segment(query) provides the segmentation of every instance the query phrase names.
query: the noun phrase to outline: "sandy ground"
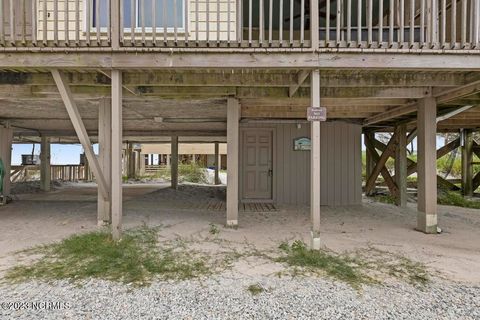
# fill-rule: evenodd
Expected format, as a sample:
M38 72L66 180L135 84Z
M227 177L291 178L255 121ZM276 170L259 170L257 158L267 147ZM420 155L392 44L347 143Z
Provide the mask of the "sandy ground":
M322 207L322 242L324 246L337 252L350 251L371 247L403 255L424 263L441 278L480 285L480 210L443 206L439 206L439 223L444 232L438 235L426 235L414 230L416 215L413 204L403 211L391 205L366 201L360 206L334 208ZM207 201L223 201L225 194L223 187L198 188L183 185L179 191L170 190L167 184L145 185L128 185L124 186L124 225L128 228L144 224L165 226L160 236L166 239L181 237L199 240L199 246L203 245L200 239L208 235L211 223L217 225L220 231L219 237L231 243L240 245L252 245L260 250L276 248L283 240L302 239L308 243L310 225L308 208L282 207L278 212L260 213L241 213L239 217L239 229L224 228L225 213L221 211L209 211L198 209L195 204ZM6 206L0 208L0 272L15 264L14 251L62 239L72 234L96 229L96 189L94 185L81 183L62 186L48 193L17 194L17 200ZM238 266L238 272L251 273L274 273L266 266L257 265L253 268L249 266Z

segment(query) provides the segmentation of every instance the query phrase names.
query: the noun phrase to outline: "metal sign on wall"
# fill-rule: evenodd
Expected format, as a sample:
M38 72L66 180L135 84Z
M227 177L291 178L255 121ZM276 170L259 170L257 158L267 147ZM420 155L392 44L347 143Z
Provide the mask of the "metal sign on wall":
M326 109L325 107L308 107L307 112L307 117L308 121L326 121L327 118Z
M307 137L302 137L294 139L294 151L307 151L311 150L311 139Z

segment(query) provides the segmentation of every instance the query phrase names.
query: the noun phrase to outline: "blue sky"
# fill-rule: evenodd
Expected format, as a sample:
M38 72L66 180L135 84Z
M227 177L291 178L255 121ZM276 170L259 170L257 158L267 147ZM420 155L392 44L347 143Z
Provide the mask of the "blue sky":
M73 145L61 144L51 144L51 163L59 165L74 164L79 164L80 158L80 154L83 153L83 149L80 144ZM14 144L12 152L12 165L21 165L21 154L32 154L32 144ZM40 153L40 145L35 143L35 149L34 154L39 155ZM94 145L94 149L97 154L98 151L98 145Z
M80 154L83 153L83 149L80 144L71 145L63 144L52 144L51 149L51 163L56 165L79 164L80 158ZM12 152L12 165L21 165L21 154L31 154L32 150L32 144L14 144ZM444 139L438 136L437 137L437 148L444 145ZM40 145L35 143L35 154L38 155L40 154ZM98 154L98 146L96 143L94 146L94 151ZM363 143L363 134L362 136L362 150L365 150L365 147ZM416 139L414 139L414 147L416 150Z

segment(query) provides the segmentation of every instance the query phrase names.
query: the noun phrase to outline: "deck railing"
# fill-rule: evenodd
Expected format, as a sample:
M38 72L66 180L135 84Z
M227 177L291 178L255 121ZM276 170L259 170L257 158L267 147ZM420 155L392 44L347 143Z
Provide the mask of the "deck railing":
M82 180L84 181L93 179L92 175L88 168L83 165L51 165L51 181L69 181L73 182ZM12 182L23 182L27 181L38 180L40 176L40 165L22 165L20 166L12 166L11 179Z
M480 49L480 0L0 0L0 47L111 47L115 49L122 47L179 47L284 48L372 48L397 49L440 49L447 50Z
M320 13L320 46L329 47L396 48L433 49L479 49L479 30L480 0L346 0L342 1L330 0L324 0L326 10ZM330 12L329 16L325 12Z

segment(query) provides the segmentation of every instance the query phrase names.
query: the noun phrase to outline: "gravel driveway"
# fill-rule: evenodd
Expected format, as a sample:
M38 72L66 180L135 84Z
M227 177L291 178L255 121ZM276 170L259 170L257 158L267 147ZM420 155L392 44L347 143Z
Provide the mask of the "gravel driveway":
M5 302L40 302L44 301L64 303L59 310L0 310L0 319L480 319L480 287L449 283L439 280L422 289L399 283L367 287L360 293L343 284L324 279L303 277L297 278L286 277L280 278L272 276L255 278L223 274L207 279L176 282L157 282L148 287L134 288L124 285L95 280L91 280L80 285L63 282L48 284L31 282L17 285L0 285L0 295L5 309ZM266 290L254 296L246 289L257 282Z

